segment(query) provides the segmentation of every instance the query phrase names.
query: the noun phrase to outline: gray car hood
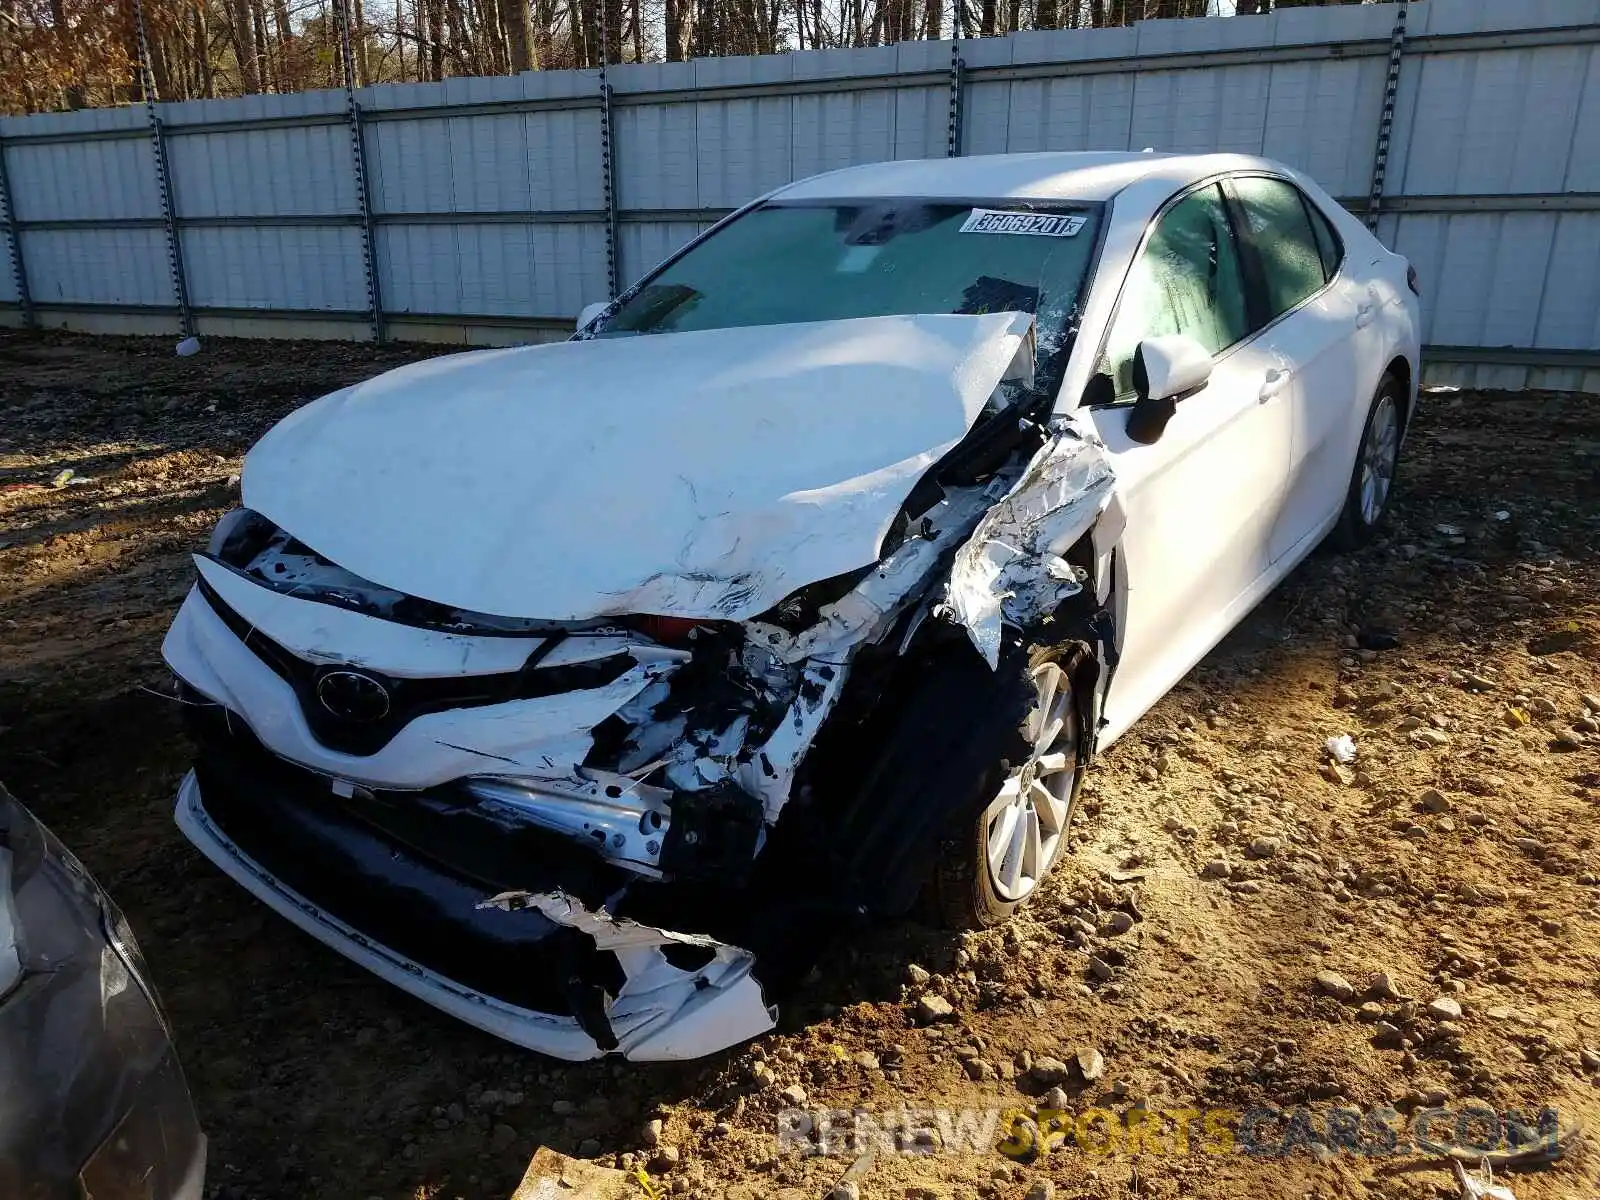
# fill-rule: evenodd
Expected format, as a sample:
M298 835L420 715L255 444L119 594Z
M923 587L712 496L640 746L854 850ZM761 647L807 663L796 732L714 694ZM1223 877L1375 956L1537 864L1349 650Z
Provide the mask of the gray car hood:
M376 583L447 605L494 615L573 621L635 612L739 620L764 612L799 587L868 565L916 479L968 433L1019 351L1032 317L1004 313L886 317L593 340L452 355L409 365L311 403L275 426L249 454L243 474L243 501L335 563Z

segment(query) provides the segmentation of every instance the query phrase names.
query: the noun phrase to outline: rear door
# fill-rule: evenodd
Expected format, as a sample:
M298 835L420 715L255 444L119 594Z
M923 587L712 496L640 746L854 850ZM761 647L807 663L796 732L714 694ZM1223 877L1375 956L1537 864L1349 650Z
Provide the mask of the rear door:
M1271 564L1294 561L1308 551L1336 519L1348 487L1358 438L1372 388L1362 389L1363 368L1358 332L1376 317L1376 302L1341 269L1342 247L1328 222L1293 183L1274 176L1235 176L1226 185L1234 206L1248 273L1254 275L1265 304L1266 327L1259 336L1284 362L1284 387L1270 402L1283 405L1292 430L1282 505L1269 536L1268 557Z
M1085 413L1111 455L1126 523L1119 554L1128 587L1120 660L1106 704L1108 735L1113 737L1160 696L1221 637L1253 599L1254 586L1268 568L1269 539L1280 511L1291 432L1287 404L1267 403L1287 377L1276 353L1253 333L1261 323L1247 285L1230 214L1217 183L1192 190L1159 213L1126 280L1096 370L1116 402L1096 404ZM1149 446L1133 441L1125 431L1133 396L1131 363L1140 340L1173 332L1192 336L1213 354L1212 376L1204 389L1180 402L1160 438Z

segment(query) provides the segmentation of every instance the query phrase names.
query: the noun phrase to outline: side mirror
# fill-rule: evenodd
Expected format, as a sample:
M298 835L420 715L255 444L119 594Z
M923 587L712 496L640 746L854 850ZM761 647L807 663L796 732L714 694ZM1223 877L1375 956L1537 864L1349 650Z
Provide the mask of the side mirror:
M576 320L576 332L583 332L608 306L608 302L598 301L586 305L580 312Z
M1146 444L1157 442L1176 410L1176 403L1206 387L1212 368L1211 353L1194 338L1179 333L1143 339L1136 348L1133 361L1133 382L1138 399L1129 415L1127 432L1133 440Z

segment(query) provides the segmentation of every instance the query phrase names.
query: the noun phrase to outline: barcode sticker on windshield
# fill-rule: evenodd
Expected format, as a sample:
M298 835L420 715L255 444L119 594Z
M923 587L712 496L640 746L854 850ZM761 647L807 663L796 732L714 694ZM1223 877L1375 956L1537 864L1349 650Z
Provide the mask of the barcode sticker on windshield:
M960 229L959 233L983 233L1054 237L1071 237L1077 235L1086 224L1087 217L1016 211L993 210L974 208Z

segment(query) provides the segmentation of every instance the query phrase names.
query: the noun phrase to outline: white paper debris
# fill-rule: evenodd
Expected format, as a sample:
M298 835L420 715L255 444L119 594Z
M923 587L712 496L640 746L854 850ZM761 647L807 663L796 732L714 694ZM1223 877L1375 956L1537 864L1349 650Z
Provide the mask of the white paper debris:
M1357 758L1357 748L1354 740L1349 734L1343 734L1327 739L1326 746L1327 753L1339 764L1349 764Z
M201 343L197 337L190 336L180 341L175 348L176 355L180 357L188 357L197 354L201 348Z

